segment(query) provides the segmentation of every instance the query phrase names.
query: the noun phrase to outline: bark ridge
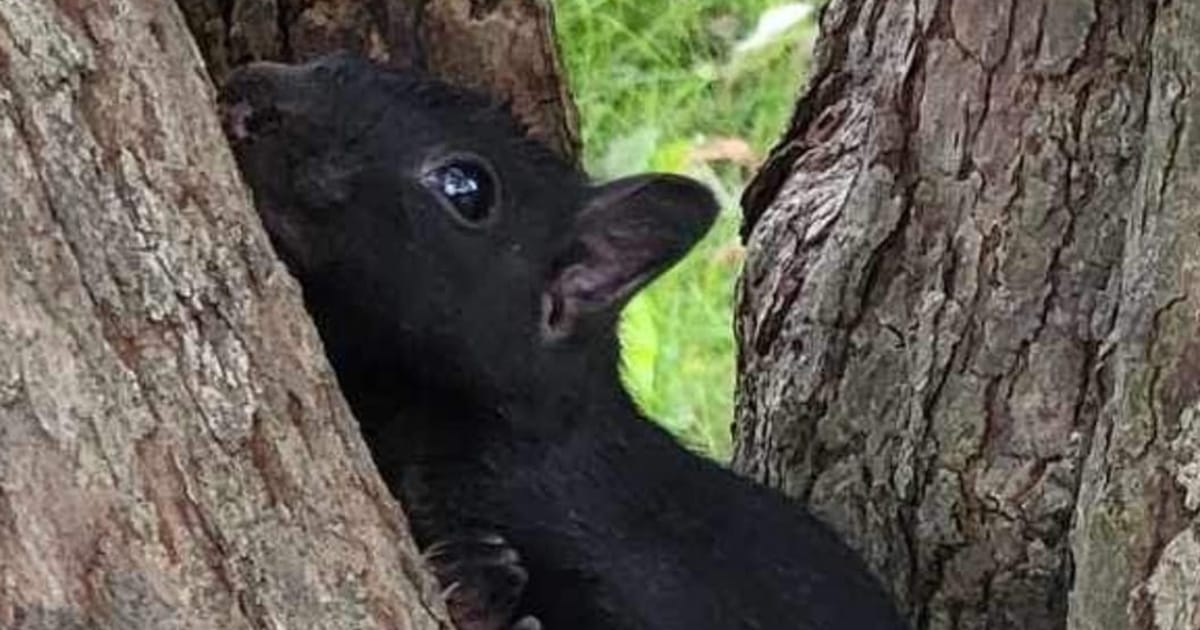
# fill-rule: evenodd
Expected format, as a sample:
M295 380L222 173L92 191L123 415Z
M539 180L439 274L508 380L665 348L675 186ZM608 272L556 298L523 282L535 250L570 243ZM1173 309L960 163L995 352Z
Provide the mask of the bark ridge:
M151 1L0 0L0 285L0 626L7 628L155 628L198 627L447 628L437 593L408 537L404 518L376 474L298 297L295 285L271 254L212 111L213 93L182 16L174 4Z
M1199 479L1200 357L1200 77L1200 4L1106 0L832 0L822 13L814 73L787 132L744 199L749 252L737 316L740 373L735 466L808 502L862 551L922 628L1200 628Z

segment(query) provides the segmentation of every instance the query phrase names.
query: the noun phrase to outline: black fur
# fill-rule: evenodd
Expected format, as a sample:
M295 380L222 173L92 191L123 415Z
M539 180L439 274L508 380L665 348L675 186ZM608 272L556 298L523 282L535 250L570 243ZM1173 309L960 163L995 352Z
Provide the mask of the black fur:
M519 552L529 579L512 618L533 614L548 629L863 629L904 627L886 597L852 552L802 508L685 450L641 415L619 382L615 318L630 294L674 262L709 228L717 207L708 191L687 178L647 175L594 187L582 173L525 138L509 116L480 97L342 55L300 66L254 65L234 74L223 93L226 117L240 164L276 248L300 283L333 365L387 483L401 497L421 546L475 532L496 532ZM498 212L477 224L466 221L421 179L452 156L476 156L500 181Z

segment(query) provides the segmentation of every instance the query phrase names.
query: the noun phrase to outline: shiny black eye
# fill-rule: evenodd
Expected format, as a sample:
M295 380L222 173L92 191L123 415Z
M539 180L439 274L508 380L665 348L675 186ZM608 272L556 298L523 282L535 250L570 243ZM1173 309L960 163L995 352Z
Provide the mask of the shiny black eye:
M421 178L422 184L447 203L448 207L458 219L471 226L478 226L485 223L494 216L497 210L499 191L496 179L491 169L475 158L464 157L452 159L427 171Z

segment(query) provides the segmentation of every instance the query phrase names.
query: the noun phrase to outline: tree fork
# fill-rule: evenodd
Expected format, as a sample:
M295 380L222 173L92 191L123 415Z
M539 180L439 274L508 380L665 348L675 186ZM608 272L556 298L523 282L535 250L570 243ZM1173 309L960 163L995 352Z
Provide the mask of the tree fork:
M220 82L235 65L254 60L302 61L339 49L350 50L395 67L422 69L455 84L484 91L510 103L516 116L529 126L531 134L566 157L575 158L580 150L577 115L567 87L554 41L553 13L548 0L205 0L178 0L204 53L214 80Z

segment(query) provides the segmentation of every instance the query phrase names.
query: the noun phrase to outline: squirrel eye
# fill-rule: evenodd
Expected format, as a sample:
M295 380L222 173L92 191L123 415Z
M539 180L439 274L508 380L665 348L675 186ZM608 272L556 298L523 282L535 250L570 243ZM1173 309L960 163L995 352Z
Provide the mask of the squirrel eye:
M471 226L478 226L488 221L496 212L499 195L498 186L491 169L475 159L467 158L454 158L427 171L421 178L421 183L433 193L444 201L444 205L461 221Z

